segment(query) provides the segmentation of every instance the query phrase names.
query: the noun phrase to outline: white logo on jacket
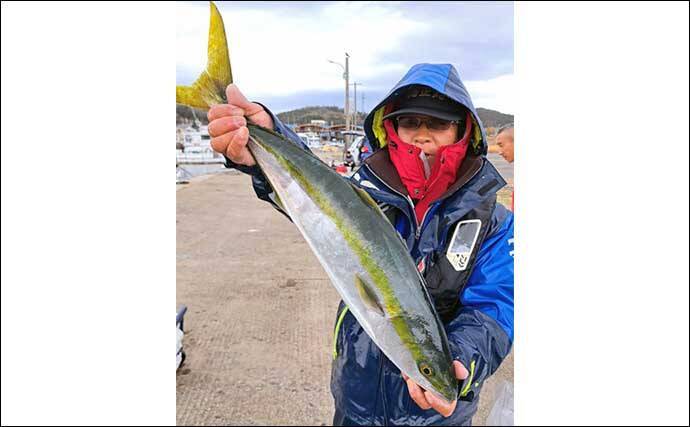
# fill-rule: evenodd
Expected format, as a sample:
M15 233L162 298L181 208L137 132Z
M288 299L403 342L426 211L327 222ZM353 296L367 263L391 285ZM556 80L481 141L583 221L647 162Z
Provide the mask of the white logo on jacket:
M462 271L466 269L477 241L481 227L481 221L478 219L471 219L473 220L460 221L457 225L450 244L447 251L446 257L456 271Z

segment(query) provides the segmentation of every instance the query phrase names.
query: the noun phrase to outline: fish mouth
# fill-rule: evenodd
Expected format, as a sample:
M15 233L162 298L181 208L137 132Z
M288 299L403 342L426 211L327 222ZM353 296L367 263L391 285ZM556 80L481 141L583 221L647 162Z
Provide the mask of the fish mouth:
M457 399L458 394L457 390L449 390L443 395L439 396L441 399L445 401L445 403L450 404L454 401L458 400Z
M459 393L458 381L450 378L448 382L442 381L441 384L435 385L426 378L421 376L422 379L418 383L423 389L428 391L448 405L452 403L452 402L457 400Z
M441 389L434 389L430 390L436 397L442 400L447 404L451 404L452 402L456 401L459 393L457 387L448 386Z

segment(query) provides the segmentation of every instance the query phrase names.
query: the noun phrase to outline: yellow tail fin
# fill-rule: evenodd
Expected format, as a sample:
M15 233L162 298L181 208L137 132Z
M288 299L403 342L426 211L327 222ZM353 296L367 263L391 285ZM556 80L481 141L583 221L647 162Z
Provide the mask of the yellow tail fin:
M215 4L210 2L211 11L208 41L208 62L206 68L192 86L176 86L176 103L182 104L201 109L208 110L212 104L226 103L225 89L232 81L232 75L227 43L223 20Z

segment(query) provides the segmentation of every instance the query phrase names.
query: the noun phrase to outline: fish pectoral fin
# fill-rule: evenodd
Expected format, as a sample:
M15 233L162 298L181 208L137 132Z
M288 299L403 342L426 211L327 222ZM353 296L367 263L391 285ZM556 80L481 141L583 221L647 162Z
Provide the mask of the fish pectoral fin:
M362 201L366 204L377 210L381 210L377 204L373 199L366 191L361 188L357 187L356 185L352 184L352 186L355 191Z
M211 12L208 41L207 66L197 80L190 86L176 86L176 103L207 110L212 105L226 102L225 88L232 83L232 76L226 36L222 17L214 3L210 1Z
M375 292L371 287L360 275L356 274L355 277L356 287L360 296L366 307L380 315L383 316L385 315L384 309L379 300Z

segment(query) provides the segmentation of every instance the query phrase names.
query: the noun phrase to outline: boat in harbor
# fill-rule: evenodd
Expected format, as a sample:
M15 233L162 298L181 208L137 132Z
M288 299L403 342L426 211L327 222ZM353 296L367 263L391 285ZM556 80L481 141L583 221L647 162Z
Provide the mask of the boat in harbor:
M176 156L177 164L225 164L225 159L221 154L214 151L211 146L210 139L207 126L197 121L194 125L178 128L178 143L180 139L182 144L182 149L176 149Z
M321 147L321 139L319 135L315 132L298 132L297 134L305 143L309 148L317 148Z

